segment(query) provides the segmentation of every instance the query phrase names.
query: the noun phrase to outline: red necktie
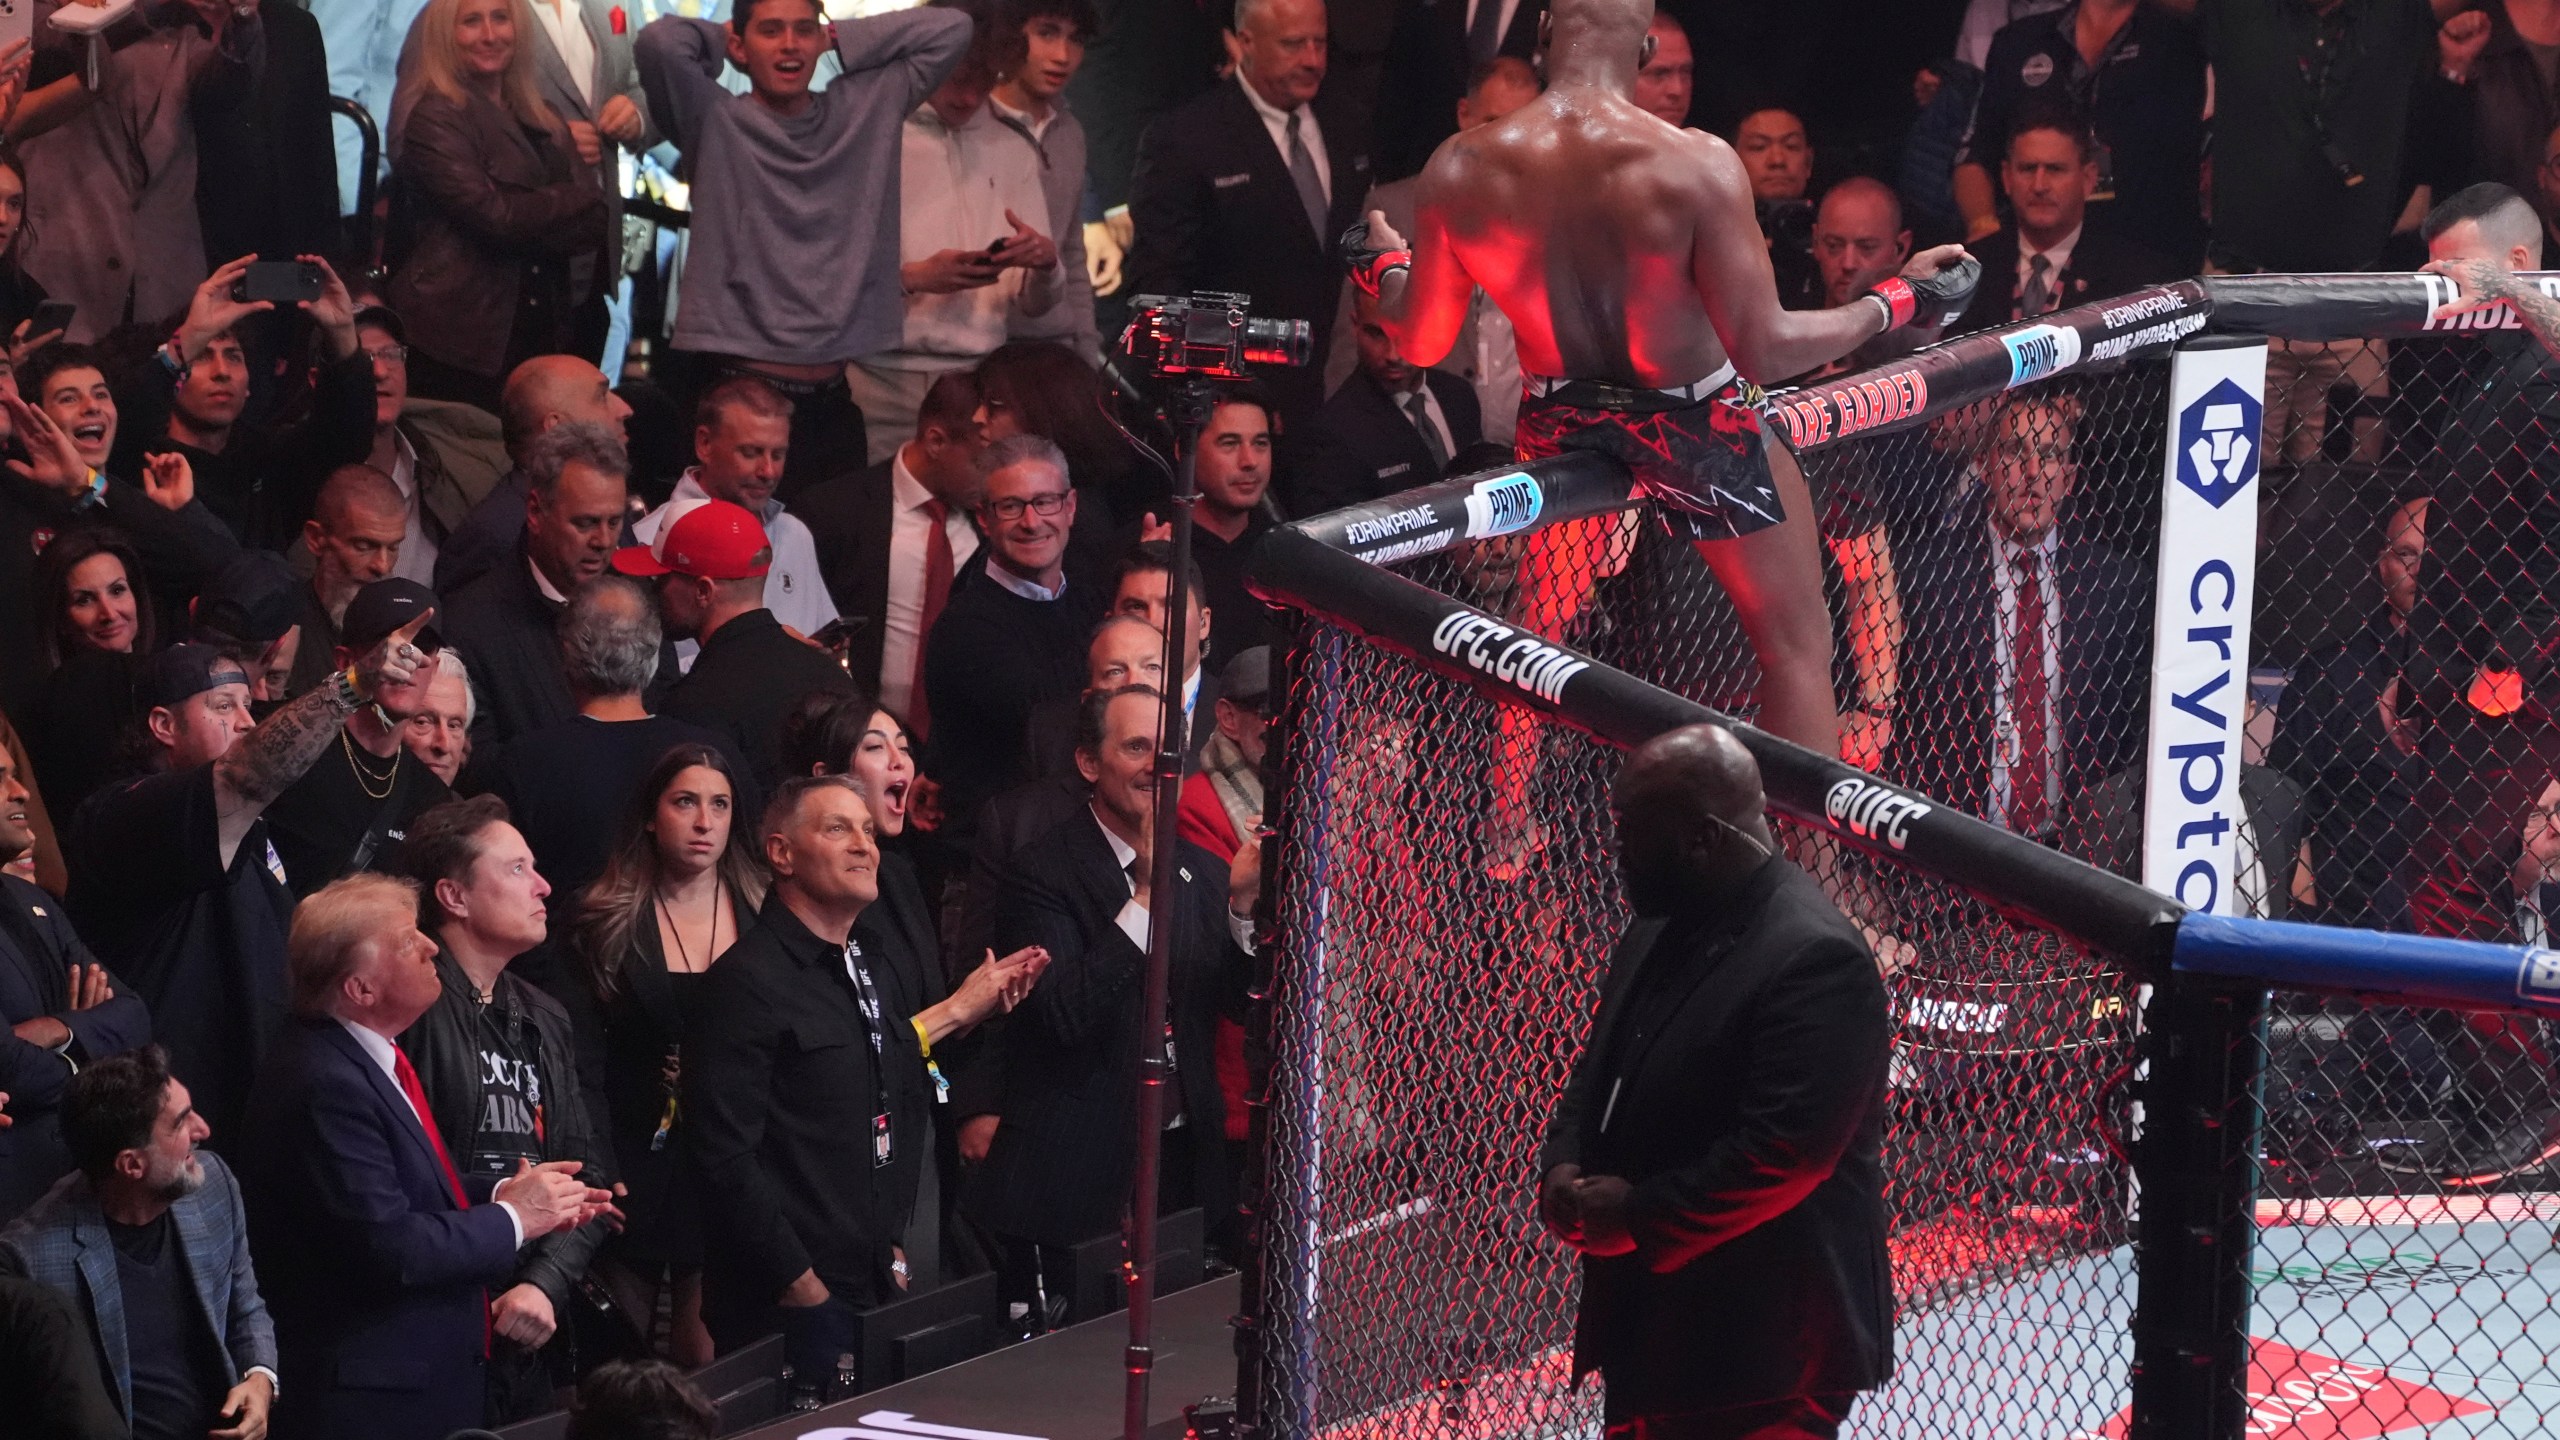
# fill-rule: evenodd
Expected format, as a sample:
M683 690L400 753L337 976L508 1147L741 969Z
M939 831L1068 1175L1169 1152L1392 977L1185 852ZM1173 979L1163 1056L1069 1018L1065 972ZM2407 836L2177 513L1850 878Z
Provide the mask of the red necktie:
M416 1112L441 1168L457 1208L469 1209L469 1201L438 1129L420 1081L406 1054L395 1045L395 1076L403 1092Z
M927 640L948 599L955 568L954 552L946 526L949 509L941 499L928 499L920 508L930 523L926 546L923 607L916 644L916 658L908 708L910 725L920 741L929 733L930 719L925 687L925 657Z
M2013 561L2017 583L2017 600L2011 648L2014 672L2009 708L2017 736L2016 755L2009 767L2010 787L2009 828L2022 835L2037 835L2045 829L2052 809L2048 786L2048 710L2046 605L2036 558L2031 553Z
M395 1076L400 1087L418 1116L458 1209L469 1210L470 1203L435 1122L421 1083L405 1052L394 1044ZM483 1358L491 1354L493 1330L483 1289Z

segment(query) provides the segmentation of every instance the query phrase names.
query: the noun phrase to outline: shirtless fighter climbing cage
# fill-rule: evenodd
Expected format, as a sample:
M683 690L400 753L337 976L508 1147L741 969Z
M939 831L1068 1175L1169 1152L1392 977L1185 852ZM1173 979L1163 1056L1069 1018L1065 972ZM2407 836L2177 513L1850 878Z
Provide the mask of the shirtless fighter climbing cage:
M1981 269L1958 245L1928 249L1858 303L1821 312L1783 310L1740 157L1718 136L1674 127L1635 106L1629 95L1649 44L1650 0L1554 0L1549 15L1547 90L1540 100L1442 143L1420 177L1411 247L1375 212L1344 241L1354 281L1378 297L1382 321L1408 360L1435 364L1453 345L1479 285L1511 319L1526 380L1516 444L1522 461L1591 449L1625 462L1658 524L1694 544L1731 599L1761 664L1761 727L1826 755L1838 753L1838 719L1831 687L1832 622L1824 599L1813 510L1796 460L1761 427L1757 381L1792 377L1837 359L1888 328L1944 325L1964 309ZM1521 568L1522 624L1557 640L1587 599L1617 517L1604 516L1535 532ZM1540 728L1531 712L1506 705L1493 820L1499 870L1537 844L1525 799Z

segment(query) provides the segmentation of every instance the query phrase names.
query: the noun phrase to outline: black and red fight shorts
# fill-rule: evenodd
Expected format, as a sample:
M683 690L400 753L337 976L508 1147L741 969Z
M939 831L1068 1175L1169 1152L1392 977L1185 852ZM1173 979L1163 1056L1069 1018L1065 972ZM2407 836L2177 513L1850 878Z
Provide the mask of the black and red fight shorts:
M1759 412L1762 392L1728 367L1690 386L1662 390L1592 380L1527 377L1515 441L1517 458L1525 463L1571 450L1596 451L1625 463L1634 478L1636 497L1657 502L1654 512L1671 536L1694 541L1734 539L1782 524L1786 516L1764 448Z

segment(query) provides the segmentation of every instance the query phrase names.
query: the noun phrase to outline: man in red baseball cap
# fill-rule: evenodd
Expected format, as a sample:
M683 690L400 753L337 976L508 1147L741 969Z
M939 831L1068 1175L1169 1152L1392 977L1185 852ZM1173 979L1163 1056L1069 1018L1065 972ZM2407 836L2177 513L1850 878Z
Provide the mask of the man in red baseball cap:
M781 733L783 719L803 697L815 691L852 694L852 681L828 654L786 630L765 605L763 579L771 565L773 547L754 513L729 501L677 501L653 542L617 551L612 566L625 575L654 579L665 626L671 635L698 641L701 649L689 671L668 693L659 712L732 736L766 794L782 780Z

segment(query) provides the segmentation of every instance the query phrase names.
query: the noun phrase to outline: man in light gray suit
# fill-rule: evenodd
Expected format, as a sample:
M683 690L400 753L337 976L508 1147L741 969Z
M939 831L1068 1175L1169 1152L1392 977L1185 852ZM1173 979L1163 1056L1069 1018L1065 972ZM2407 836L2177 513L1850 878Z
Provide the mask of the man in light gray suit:
M98 1061L72 1080L59 1116L65 1142L80 1165L0 1235L0 1263L59 1293L84 1314L98 1365L132 1433L256 1440L265 1433L278 1382L275 1334L251 1266L243 1204L237 1183L220 1158L196 1148L211 1133L157 1045Z

